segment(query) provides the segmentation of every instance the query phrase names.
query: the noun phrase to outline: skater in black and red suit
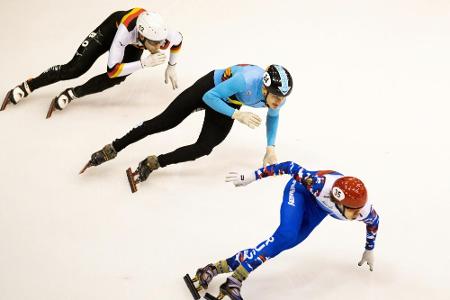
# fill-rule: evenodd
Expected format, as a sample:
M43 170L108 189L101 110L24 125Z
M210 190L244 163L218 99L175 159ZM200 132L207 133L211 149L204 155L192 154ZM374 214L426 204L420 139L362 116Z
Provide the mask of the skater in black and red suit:
M175 68L177 61L177 55L182 43L182 35L178 31L169 31L161 16L153 12L148 12L140 7L125 11L117 11L113 13L95 29L91 32L78 48L73 58L66 64L53 66L38 76L27 80L23 82L8 92L0 110L4 110L9 103L16 104L26 97L36 89L64 80L74 79L87 72L98 58L103 54L109 51L108 63L106 72L92 78L82 85L66 89L53 99L47 116L48 118L55 109L62 110L74 99L100 92L119 84L125 80L127 76L138 70L159 65L166 61L166 56L161 50L170 49L170 55L165 73L165 83L170 80L173 88L177 88L177 78ZM148 50L150 55L141 57L144 50Z

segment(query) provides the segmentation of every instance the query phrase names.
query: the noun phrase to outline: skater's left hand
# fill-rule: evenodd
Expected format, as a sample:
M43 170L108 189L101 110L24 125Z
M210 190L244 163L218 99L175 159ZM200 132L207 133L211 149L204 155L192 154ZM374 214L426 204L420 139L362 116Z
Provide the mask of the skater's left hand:
M168 64L168 65L165 72L165 83L167 84L170 79L172 86L174 90L177 88L178 88L176 71L175 70L175 65L172 65Z
M265 167L268 165L276 164L277 162L277 157L275 151L275 147L273 146L267 146L265 155L263 159L263 167Z
M370 271L373 271L374 261L374 257L373 250L368 250L366 249L363 254L361 259L358 264L358 266L362 266L364 263L368 263L366 264L369 265Z
M227 182L231 182L237 187L245 186L256 180L255 172L251 171L253 172L240 173L234 172L230 172L226 175L225 180Z

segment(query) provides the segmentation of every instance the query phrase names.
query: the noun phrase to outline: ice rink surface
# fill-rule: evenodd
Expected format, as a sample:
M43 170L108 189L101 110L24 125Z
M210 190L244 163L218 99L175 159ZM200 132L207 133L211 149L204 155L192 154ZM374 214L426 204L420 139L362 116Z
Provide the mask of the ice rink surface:
M106 55L101 57L90 71L81 78L39 89L24 101L0 113L0 300L16 300L193 299L181 279L187 272L256 245L270 236L278 225L282 191L289 177L267 178L240 189L225 183L224 177L228 171L251 170L260 166L265 148L265 126L252 130L239 123L235 124L228 138L207 157L158 170L131 195L124 170L135 166L148 155L164 153L196 140L204 113L195 113L174 130L149 137L127 148L115 160L78 176L78 172L94 152L140 123L158 114L184 89L210 70L240 63L252 63L264 67L272 63L285 65L295 78L294 90L281 112L277 143L278 161L293 160L308 169L331 169L363 178L380 217L374 273L356 266L365 247L365 224L325 219L306 241L263 265L244 282L242 293L245 299L450 299L450 244L447 226L450 207L449 160L450 2L446 0L310 1L134 1L9 1L1 0L2 15L0 64L3 70L0 90L3 94L25 79L38 75L50 66L66 63L86 36L113 11L139 6L161 13L173 29L181 31L185 39L177 68L180 88L174 91L164 83L164 66L136 72L118 87L74 101L63 111L46 120L45 116L50 100L66 88L83 83L93 76L106 71ZM214 295L224 280L224 275L214 280L210 290ZM265 117L266 110L244 108Z

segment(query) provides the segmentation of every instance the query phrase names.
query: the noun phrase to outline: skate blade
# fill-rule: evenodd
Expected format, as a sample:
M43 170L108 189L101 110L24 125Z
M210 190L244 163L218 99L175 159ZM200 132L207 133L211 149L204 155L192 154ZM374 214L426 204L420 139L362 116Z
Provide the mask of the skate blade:
M54 111L55 111L55 106L57 98L55 97L52 101L49 107L46 117L46 119L49 119Z
M221 299L219 295L219 297L215 297L208 293L206 293L204 297L205 299L210 300L220 300L224 298L222 297Z
M6 95L3 102L1 107L0 110L1 111L5 110L7 105L8 105L10 101L9 98L9 97L11 93L11 91L9 91Z
M197 300L201 298L200 293L199 295L198 291L189 275L190 274L186 274L183 278L194 299Z
M128 168L126 171L127 176L131 191L134 193L137 191L137 181L134 179L135 173L132 172L131 168Z
M89 161L83 168L79 173L79 175L83 174L86 170L87 169L90 167L92 167L91 161Z

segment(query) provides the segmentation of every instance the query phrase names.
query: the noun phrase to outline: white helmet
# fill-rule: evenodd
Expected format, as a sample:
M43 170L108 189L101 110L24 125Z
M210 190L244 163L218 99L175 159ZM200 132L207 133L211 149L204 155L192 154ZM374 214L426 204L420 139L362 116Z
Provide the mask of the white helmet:
M168 34L168 30L166 25L163 19L159 14L152 12L143 12L138 16L136 25L138 32L142 35L147 39L153 41L162 41L166 39Z

